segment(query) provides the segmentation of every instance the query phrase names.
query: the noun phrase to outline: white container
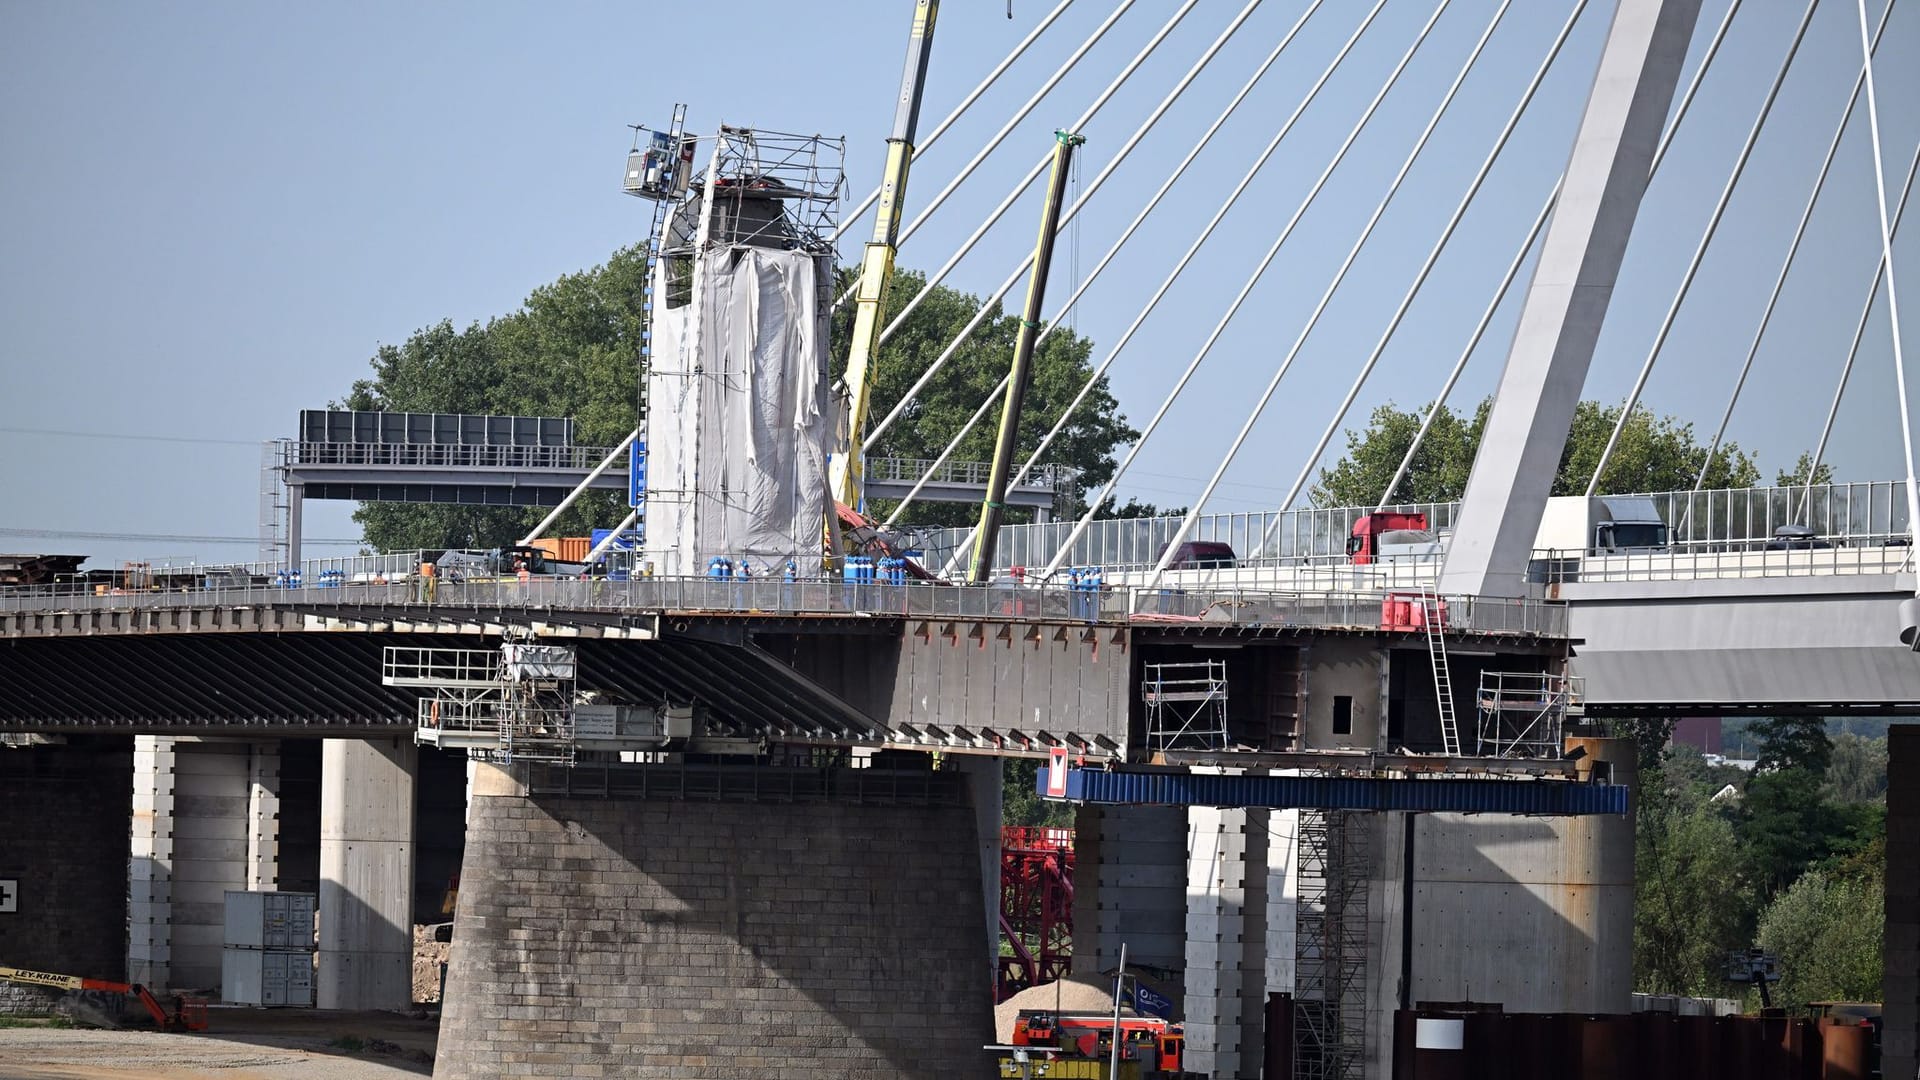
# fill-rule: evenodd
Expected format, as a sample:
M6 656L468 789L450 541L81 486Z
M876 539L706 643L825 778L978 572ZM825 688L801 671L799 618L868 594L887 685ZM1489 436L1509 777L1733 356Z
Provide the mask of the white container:
M313 1003L313 957L312 952L228 947L222 951L222 1000L228 1003L265 1006L311 1007Z
M225 894L224 946L257 949L287 949L311 951L315 948L314 928L315 894L302 892L258 892L229 890Z

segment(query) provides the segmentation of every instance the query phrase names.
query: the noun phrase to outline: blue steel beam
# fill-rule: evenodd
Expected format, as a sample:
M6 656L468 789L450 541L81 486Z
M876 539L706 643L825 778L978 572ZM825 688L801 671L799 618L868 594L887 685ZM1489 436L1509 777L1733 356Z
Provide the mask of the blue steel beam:
M1128 772L1069 768L1065 796L1068 801L1104 804L1293 808L1362 811L1493 813L1571 816L1626 813L1630 804L1627 786L1559 781L1452 778L1413 779L1354 777L1201 774L1176 772ZM1036 793L1046 796L1047 769L1037 774Z

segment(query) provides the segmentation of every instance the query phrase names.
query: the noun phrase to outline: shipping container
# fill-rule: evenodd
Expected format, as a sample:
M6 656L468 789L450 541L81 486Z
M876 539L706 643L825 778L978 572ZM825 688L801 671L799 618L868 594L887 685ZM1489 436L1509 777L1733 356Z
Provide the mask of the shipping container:
M529 545L546 553L549 558L562 562L580 563L585 561L592 548L592 540L587 537L545 537L536 539Z
M313 954L308 951L260 949L228 947L222 951L222 1000L226 1003L265 1006L308 1007L313 1006Z
M303 892L259 892L228 890L226 895L224 946L254 949L291 949L311 951L315 949L314 926L315 894Z

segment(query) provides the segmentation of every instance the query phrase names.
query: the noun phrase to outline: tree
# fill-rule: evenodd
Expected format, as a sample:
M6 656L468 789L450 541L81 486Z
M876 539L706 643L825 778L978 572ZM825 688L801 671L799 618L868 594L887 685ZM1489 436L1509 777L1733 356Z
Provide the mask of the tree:
M1884 799L1888 788L1888 745L1886 737L1870 738L1850 733L1843 733L1833 738L1830 763L1825 774L1824 797L1841 804L1858 804Z
M936 458L1008 372L1021 320L996 305L882 436L870 456L931 460ZM937 285L878 352L871 373L870 431L888 415L938 356L944 352L980 306L979 298ZM1091 341L1064 327L1054 329L1035 351L1032 378L1018 431L1015 468L1029 456L1091 374ZM1081 470L1066 500L1083 506L1085 492L1111 478L1115 469L1112 450L1136 437L1102 376L1041 460ZM926 526L972 525L978 518L979 505L916 501L900 519L906 524ZM952 460L991 461L1001 412L997 405L960 441ZM884 322L890 324L925 283L924 274L897 269L889 294ZM834 315L832 374L837 381L844 376L853 312L847 305ZM891 500L879 500L869 508L884 518L894 508ZM841 271L840 293L852 284L853 269ZM1024 511L1012 510L1008 519L1021 521Z
M1757 935L1760 946L1777 954L1781 969L1777 1003L1792 1009L1819 1000L1879 1001L1882 994L1882 956L1884 948L1884 892L1885 852L1883 846L1830 873L1815 869L1802 876L1772 902L1760 916Z
M417 331L400 344L379 346L371 360L372 376L356 382L342 404L353 409L536 415L572 417L580 444L613 446L635 428L638 350L644 326L644 247L617 250L606 263L536 288L518 310L459 330L445 320ZM934 458L1006 371L1018 319L996 309L875 448L874 457ZM545 511L363 502L355 515L369 543L382 550L497 546L512 543ZM877 358L873 396L874 418L884 415L972 315L976 300L940 286L908 317ZM1062 328L1037 351L1033 386L1019 435L1021 450L1029 453L1089 373L1090 341ZM1133 436L1103 379L1090 393L1045 460L1081 469L1080 488L1112 476L1112 448ZM589 493L553 527L562 536L614 525L627 510L612 494ZM964 523L978 507L930 504L910 510L909 522ZM985 460L990 456L994 425L985 422L959 447L959 460ZM900 270L888 305L897 314L925 278ZM836 315L834 374L842 373L850 308Z
M1651 492L1691 489L1707 450L1696 441L1691 425L1671 416L1656 418L1645 407L1636 407L1621 435L1599 489L1600 493ZM1404 413L1388 403L1375 409L1365 430L1347 432L1348 455L1322 471L1309 496L1316 506L1370 506L1378 502L1417 433L1426 409ZM1462 498L1492 402L1489 398L1477 407L1471 419L1442 406L1407 475L1388 501L1404 503L1447 501ZM1551 493L1556 496L1583 494L1620 413L1619 407L1586 400L1578 404ZM1747 487L1758 481L1760 473L1751 456L1729 441L1716 453L1705 477L1705 487Z
M1803 486L1809 483L1808 473L1812 465L1811 453L1803 452L1792 467L1780 469L1776 475L1776 485L1783 487ZM1822 462L1814 472L1811 482L1816 485L1830 484L1834 482L1834 474L1830 464Z
M1769 717L1758 720L1751 729L1759 741L1755 772L1788 769L1805 770L1820 778L1824 776L1832 758L1832 743L1826 732L1826 721L1820 717L1797 716L1793 717Z
M1633 949L1636 987L1648 993L1708 994L1718 986L1721 961L1727 951L1742 944L1747 907L1742 901L1741 868L1733 826L1709 803L1645 788L1644 778L1637 824L1635 922Z
M1073 804L1043 799L1038 792L1038 776L1045 763L1039 759L1010 757L1003 759L1002 824L1011 826L1072 828L1074 822Z

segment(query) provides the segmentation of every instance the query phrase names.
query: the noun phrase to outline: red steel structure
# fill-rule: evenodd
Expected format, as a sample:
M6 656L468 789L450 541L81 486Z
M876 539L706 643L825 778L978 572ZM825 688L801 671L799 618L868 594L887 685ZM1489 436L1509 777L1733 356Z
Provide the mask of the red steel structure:
M1000 956L997 1000L1003 1001L1021 990L1068 976L1072 952L1074 833L1070 828L1007 827L1002 832L1000 925L1003 940L1011 954Z

